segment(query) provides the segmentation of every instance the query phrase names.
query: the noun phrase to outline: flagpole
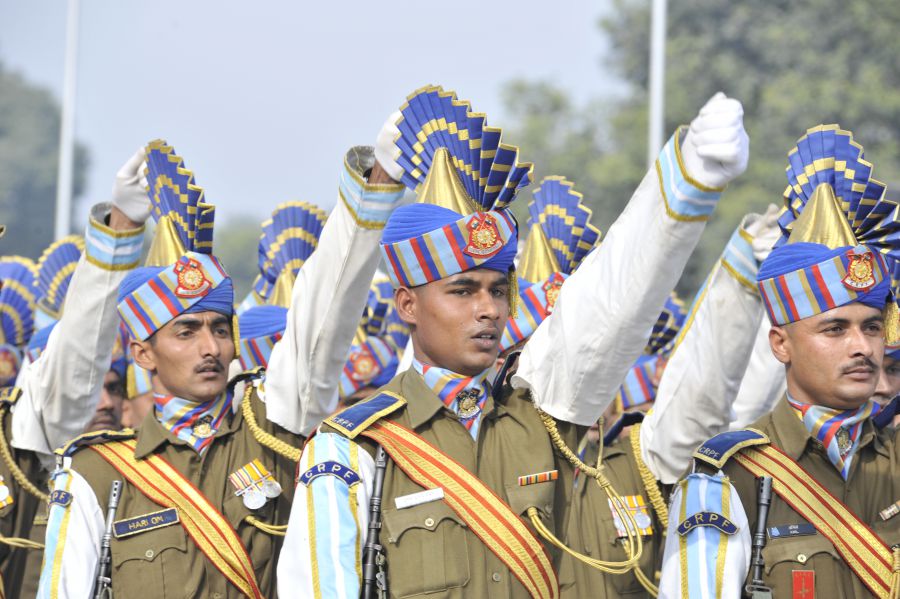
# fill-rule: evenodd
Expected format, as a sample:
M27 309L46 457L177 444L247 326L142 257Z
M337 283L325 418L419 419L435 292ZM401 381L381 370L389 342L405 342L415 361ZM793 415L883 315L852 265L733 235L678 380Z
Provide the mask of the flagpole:
M79 0L68 0L66 36L65 64L60 129L54 236L57 240L69 234L71 230L71 210L73 186L74 132L74 118L76 99L77 65L79 18Z
M652 0L649 85L648 146L648 167L652 167L663 144L665 107L665 56L666 36L667 0Z

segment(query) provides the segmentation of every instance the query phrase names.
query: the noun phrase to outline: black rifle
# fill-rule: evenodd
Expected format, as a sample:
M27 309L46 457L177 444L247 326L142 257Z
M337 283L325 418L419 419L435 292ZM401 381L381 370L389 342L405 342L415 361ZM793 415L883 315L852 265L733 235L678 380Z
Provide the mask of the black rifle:
M379 445L376 454L375 464L376 468L372 494L369 506L370 511L368 530L363 552L363 585L361 595L362 599L372 599L376 597L387 597L388 590L384 567L385 561L383 546L379 544L379 536L382 525L381 516L381 506L384 480L387 463L387 454L383 447Z
M762 552L766 544L766 527L769 509L772 499L772 478L767 476L757 477L757 500L758 508L756 528L752 541L752 557L751 561L752 571L751 582L745 586L745 594L752 599L772 599L772 590L767 587L762 579L765 563Z
M109 497L106 524L101 543L101 551L93 595L94 599L106 599L112 597L111 580L111 539L113 526L121 492L122 482L116 479L112 484Z

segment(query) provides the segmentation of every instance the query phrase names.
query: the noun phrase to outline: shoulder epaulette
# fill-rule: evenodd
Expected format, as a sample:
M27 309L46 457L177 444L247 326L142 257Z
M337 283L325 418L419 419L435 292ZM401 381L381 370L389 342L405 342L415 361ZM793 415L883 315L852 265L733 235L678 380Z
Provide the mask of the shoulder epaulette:
M750 428L740 430L724 432L713 437L698 447L693 454L694 458L721 469L731 456L742 449L753 446L769 444L770 440L766 435L759 431Z
M10 407L14 405L22 394L21 388L14 386L0 387L0 407Z
M131 439L135 437L136 433L133 429L126 428L118 431L104 430L84 433L74 438L55 450L55 455L63 457L70 457L79 449L86 446L105 443L115 441L121 441Z
M406 405L407 401L399 395L385 390L376 395L355 404L327 418L324 422L350 438L353 439L375 422L387 415L392 413Z

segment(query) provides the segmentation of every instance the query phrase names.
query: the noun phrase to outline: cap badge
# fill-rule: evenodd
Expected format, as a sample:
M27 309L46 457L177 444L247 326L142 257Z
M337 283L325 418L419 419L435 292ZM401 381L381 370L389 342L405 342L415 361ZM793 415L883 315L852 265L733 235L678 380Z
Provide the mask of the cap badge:
M545 294L547 302L547 313L552 312L559 295L559 293L564 281L563 277L558 273L554 273L543 285L543 290Z
M19 365L19 361L16 355L10 350L6 348L0 348L0 382L14 378L17 373Z
M177 276L177 285L174 292L178 297L191 299L204 296L208 293L212 286L212 284L206 276L202 266L199 262L192 258L185 263L180 261L175 267L175 272Z
M503 245L495 218L491 215L486 213L479 213L472 216L466 226L468 233L468 243L463 252L472 257L480 259L486 259L492 257L502 249Z
M852 250L849 255L849 262L847 266L847 272L842 281L845 287L859 293L864 293L873 287L876 283L873 267L874 255L869 251L860 252L857 250Z
M377 364L369 351L364 348L359 351L354 353L350 356L351 370L350 377L356 381L364 381L370 379L377 368Z

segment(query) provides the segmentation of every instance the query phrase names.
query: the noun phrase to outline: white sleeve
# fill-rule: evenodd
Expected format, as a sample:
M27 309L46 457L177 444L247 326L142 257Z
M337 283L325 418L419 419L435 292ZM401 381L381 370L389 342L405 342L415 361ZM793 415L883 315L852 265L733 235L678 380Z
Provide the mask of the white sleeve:
M623 212L611 227L599 247L590 253L562 287L553 312L536 330L525 346L512 381L514 387L529 389L539 407L557 419L585 426L593 424L615 396L628 371L643 350L667 297L675 285L705 226L705 222L720 198L720 191L700 187L686 175L680 159L680 130L667 142L654 168L645 177Z
M746 230L741 226L734 232L724 252L696 296L685 323L676 339L673 351L662 375L652 409L641 425L641 451L643 459L654 476L664 484L674 484L690 465L692 452L704 441L727 429L732 419L732 406L749 361L756 332L763 317L763 307L755 282L758 268Z
M368 184L358 170L357 160L364 160L369 148L353 148L345 160L340 182L339 199L322 232L317 249L303 265L295 282L284 337L273 347L265 382L267 419L294 433L308 436L320 422L337 408L337 386L380 256L378 248L382 230L389 215L402 199L404 187L399 184Z
M764 415L772 411L777 403L786 394L786 384L785 367L772 354L768 336L771 325L767 317L764 317L757 332L749 364L746 370L733 406L734 419L728 427L732 430L746 428Z
M53 473L53 491L65 493L51 501L46 534L44 555L37 597L51 599L83 599L89 597L94 584L100 551L100 546L105 526L104 516L94 493L87 481L78 473L70 469L64 469Z
M318 433L305 447L299 463L299 477L284 542L277 565L278 594L283 597L360 597L362 553L368 529L369 505L375 469L374 459L355 443L336 433Z
M13 410L11 445L18 448L38 452L47 466L51 464L53 450L82 432L92 417L98 400L104 377L110 367L112 350L119 321L116 305L119 284L128 272L139 264L144 228L122 231L113 230L103 224L109 211L109 204L99 204L93 208L85 236L85 250L72 276L61 319L51 334L46 348L37 361L28 365L18 379L23 393Z
M669 511L669 522L664 551L659 591L659 599L680 599L687 597L694 599L741 599L742 587L749 568L751 553L751 537L747 517L739 496L720 471L716 476L695 473L680 482L674 491ZM725 519L716 519L715 525L710 525L710 513Z

